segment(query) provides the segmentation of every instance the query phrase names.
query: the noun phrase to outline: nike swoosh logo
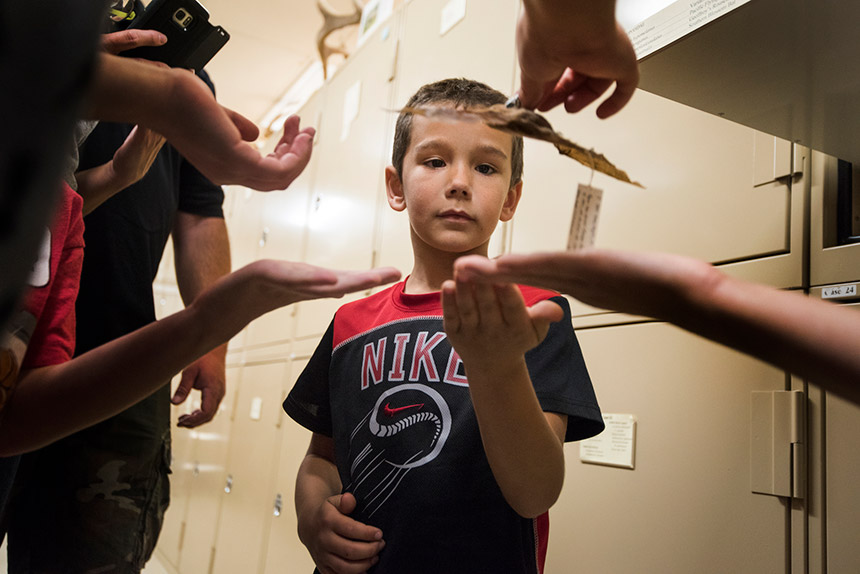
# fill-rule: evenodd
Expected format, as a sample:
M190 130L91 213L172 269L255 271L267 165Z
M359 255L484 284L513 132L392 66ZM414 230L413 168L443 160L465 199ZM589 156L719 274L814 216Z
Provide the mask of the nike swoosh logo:
M424 403L409 405L393 408L390 407L390 403L386 403L383 408L383 414L389 417L393 417L399 412L408 409L418 407L419 409L424 406Z

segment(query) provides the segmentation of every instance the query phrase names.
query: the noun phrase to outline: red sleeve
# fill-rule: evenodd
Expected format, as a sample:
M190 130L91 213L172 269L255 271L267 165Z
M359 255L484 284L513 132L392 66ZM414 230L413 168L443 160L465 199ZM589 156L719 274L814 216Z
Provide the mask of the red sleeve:
M50 232L50 241L46 243L43 253L46 257L40 259L34 270L31 292L27 295L26 308L37 320L21 368L32 368L61 363L72 359L75 343L75 302L78 291L83 258L83 239L82 198L64 183L63 196Z

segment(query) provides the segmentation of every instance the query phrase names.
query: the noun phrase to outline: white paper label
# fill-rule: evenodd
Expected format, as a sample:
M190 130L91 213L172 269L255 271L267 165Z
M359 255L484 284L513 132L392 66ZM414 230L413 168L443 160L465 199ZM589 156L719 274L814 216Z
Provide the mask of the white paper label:
M254 397L251 402L250 411L250 418L253 420L260 420L262 412L262 407L263 401L261 397Z
M445 34L456 24L465 17L466 7L466 0L449 0L442 9L440 27L440 36Z
M343 120L341 137L341 141L345 141L349 136L352 124L359 114L361 87L361 82L358 81L345 91L343 107Z
M33 265L29 281L30 287L38 288L47 286L50 280L51 258L52 236L50 228L46 228L36 262Z
M677 0L663 9L628 29L627 31L635 50L637 58L641 59L748 2L750 0Z
M580 442L580 461L587 463L597 464L634 469L635 460L636 418L630 414L611 414L603 413L603 419L606 426L604 431L598 435Z
M581 184L578 188L568 240L567 249L572 250L594 246L597 230L597 224L603 191L597 188Z
M850 284L827 287L822 289L822 299L828 299L853 297L857 297L857 283L854 284Z

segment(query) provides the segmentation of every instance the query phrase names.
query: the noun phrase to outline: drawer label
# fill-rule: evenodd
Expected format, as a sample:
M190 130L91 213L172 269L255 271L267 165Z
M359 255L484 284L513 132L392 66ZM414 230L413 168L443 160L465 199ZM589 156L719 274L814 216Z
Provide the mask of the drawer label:
M851 284L840 285L823 288L822 293L822 299L828 299L852 297L857 297L857 283Z

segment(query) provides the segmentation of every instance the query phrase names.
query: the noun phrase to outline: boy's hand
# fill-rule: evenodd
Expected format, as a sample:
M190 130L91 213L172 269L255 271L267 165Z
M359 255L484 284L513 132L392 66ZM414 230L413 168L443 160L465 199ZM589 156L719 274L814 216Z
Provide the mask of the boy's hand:
M385 546L381 531L377 528L359 522L347 516L356 508L356 500L350 492L330 497L324 501L318 510L305 525L300 525L302 541L308 549L315 563L322 574L359 574L365 572L378 561L377 555Z
M443 322L444 328L451 343L466 365L479 368L502 369L513 361L521 361L524 353L542 342L548 331L550 323L560 320L563 316L562 308L550 301L541 301L528 309L516 284L487 284L448 280L442 286Z

